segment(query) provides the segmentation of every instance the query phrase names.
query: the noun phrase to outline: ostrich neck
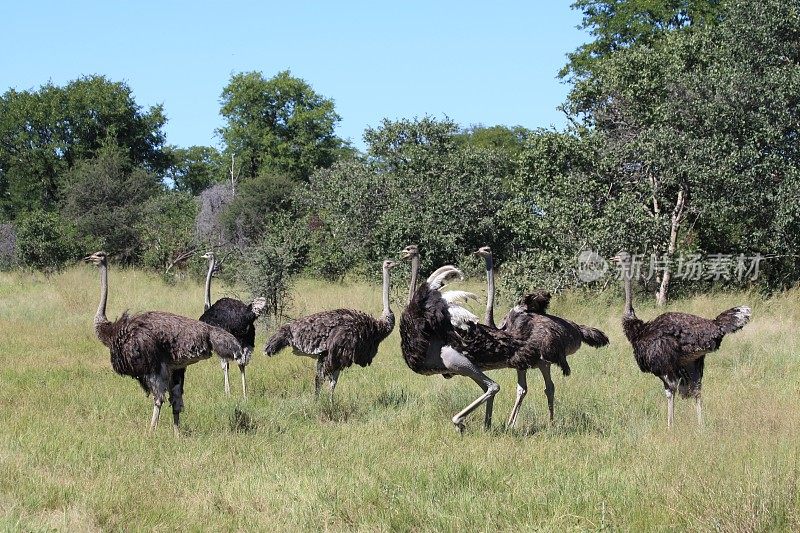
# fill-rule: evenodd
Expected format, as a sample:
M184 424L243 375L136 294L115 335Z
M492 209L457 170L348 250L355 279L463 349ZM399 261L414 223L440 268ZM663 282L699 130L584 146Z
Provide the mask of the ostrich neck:
M108 323L106 316L106 311L108 288L108 280L107 265L101 263L99 267L101 284L100 301L94 320L95 329L99 336L98 327Z
M627 264L623 268L623 273L625 296L625 300L624 315L627 317L635 317L635 313L632 304L632 298L631 277L630 268Z
M384 321L386 329L386 336L394 329L394 315L390 308L389 291L390 286L389 271L388 267L383 269L382 305L383 303L382 320Z
M211 283L212 275L215 263L214 259L212 257L209 261L209 266L206 278L205 289L205 297L204 310L208 310L211 306Z
M410 303L416 288L420 260L418 255L414 255L412 258L411 271L411 277L410 281L408 298L407 302Z
M490 255L485 258L486 263L487 283L487 303L484 322L491 327L495 327L495 323L493 313L493 309L495 293L493 259Z

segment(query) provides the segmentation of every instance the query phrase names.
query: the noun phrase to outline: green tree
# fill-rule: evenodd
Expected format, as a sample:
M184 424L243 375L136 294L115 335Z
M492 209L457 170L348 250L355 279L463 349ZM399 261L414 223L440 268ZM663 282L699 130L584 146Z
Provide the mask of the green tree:
M168 274L176 264L183 264L197 251L198 245L196 240L195 221L198 210L198 203L190 193L178 191L166 191L147 200L142 207L139 219L135 227L142 248L141 261L143 265Z
M74 226L60 217L58 213L37 210L26 214L19 219L16 229L16 242L19 262L24 266L31 267L49 274L58 271L70 260L76 260L81 252L79 246Z
M161 105L144 110L136 104L130 88L124 82L113 82L101 76L89 76L75 80L62 87L47 84L35 91L17 91L12 89L0 96L0 217L13 220L18 214L37 209L55 210L61 201L60 179L79 162L95 157L104 144L111 143L120 146L132 163L160 175L167 168L168 160L163 151L164 135L162 128L166 121Z
M166 176L173 182L176 190L190 193L196 196L214 183L225 179L225 169L219 151L212 147L200 146L192 146L188 148L169 147L168 152L172 162Z
M150 171L134 165L127 156L126 149L113 145L107 145L100 150L95 158L81 161L66 176L64 182L65 197L64 216L76 226L79 238L94 242L96 246L118 256L122 262L130 263L137 260L141 251L141 240L136 228L144 213L143 208L151 198L163 191L159 178Z
M267 80L260 72L241 73L233 75L221 95L221 113L227 122L219 131L225 146L226 160L233 154L241 176L245 180L270 172L287 175L296 180L306 180L315 169L329 167L342 152L343 142L334 133L334 129L340 118L335 111L333 101L316 93L308 83L291 75L289 71L284 71Z

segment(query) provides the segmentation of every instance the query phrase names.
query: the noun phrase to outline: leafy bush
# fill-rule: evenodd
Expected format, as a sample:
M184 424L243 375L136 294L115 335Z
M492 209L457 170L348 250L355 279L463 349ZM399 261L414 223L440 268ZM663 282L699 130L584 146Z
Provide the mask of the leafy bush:
M10 223L0 224L0 269L4 270L13 268L17 263L17 240L14 226Z
M142 219L135 225L142 245L141 264L168 274L177 263L184 264L198 248L195 239L195 221L198 209L196 201L190 194L174 191L169 191L148 200L142 208Z
M70 260L76 260L81 253L74 227L64 220L57 213L38 210L27 214L18 221L16 240L19 261L22 265L42 271L48 274L58 271Z

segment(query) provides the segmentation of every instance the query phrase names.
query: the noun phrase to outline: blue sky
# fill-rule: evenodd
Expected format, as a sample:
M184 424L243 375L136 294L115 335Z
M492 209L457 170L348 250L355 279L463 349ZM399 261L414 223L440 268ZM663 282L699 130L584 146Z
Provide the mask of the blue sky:
M163 103L169 120L166 129L168 142L180 146L218 144L213 130L221 125L218 96L233 72L259 70L269 77L286 68L311 84L318 93L333 99L342 119L336 133L362 147L362 133L367 126L377 126L383 118L449 117L464 126L474 124L536 127L563 126L565 119L555 107L564 100L568 87L555 77L567 54L589 37L577 28L581 14L569 9L570 2L499 1L494 3L465 1L344 2L213 2L177 0L11 1L0 6L0 90L36 88L49 80L59 85L85 74L99 74L129 83L140 106Z

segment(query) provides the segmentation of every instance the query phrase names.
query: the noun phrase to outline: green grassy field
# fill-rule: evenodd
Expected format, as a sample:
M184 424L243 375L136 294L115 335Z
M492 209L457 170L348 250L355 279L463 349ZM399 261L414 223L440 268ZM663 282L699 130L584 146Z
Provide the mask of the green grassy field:
M134 380L113 374L107 349L94 338L92 320L98 297L97 270L86 265L50 278L0 273L0 530L260 529L328 530L710 530L739 531L800 529L800 360L800 291L765 300L754 294L715 295L677 302L670 308L711 316L731 306L747 303L753 307L753 321L707 359L704 389L706 428L697 428L692 401L677 401L675 429L666 432L664 395L658 378L640 373L619 325L621 295L555 297L552 311L607 331L612 345L602 350L584 348L569 359L574 373L565 379L556 371L556 420L548 425L541 377L530 372L530 391L514 432L502 428L515 396L514 371L492 372L502 387L495 402L495 430L482 430L482 409L470 418L463 438L454 429L449 418L480 393L469 379L418 376L402 362L397 330L384 343L372 367L343 371L334 406L313 399L313 361L285 352L271 359L262 355L265 333L260 331L249 373L250 399L242 402L237 370L232 367L232 396L224 397L221 371L216 357L193 366L187 371L183 438L173 439L166 406L156 435L146 434L152 404ZM109 318L126 310L166 310L197 317L202 311L202 287L190 282L167 286L151 275L111 268ZM379 313L379 287L362 284L335 285L305 281L296 288L293 315L346 305ZM639 317L655 317L655 308L639 304ZM469 286L483 289L479 278Z

